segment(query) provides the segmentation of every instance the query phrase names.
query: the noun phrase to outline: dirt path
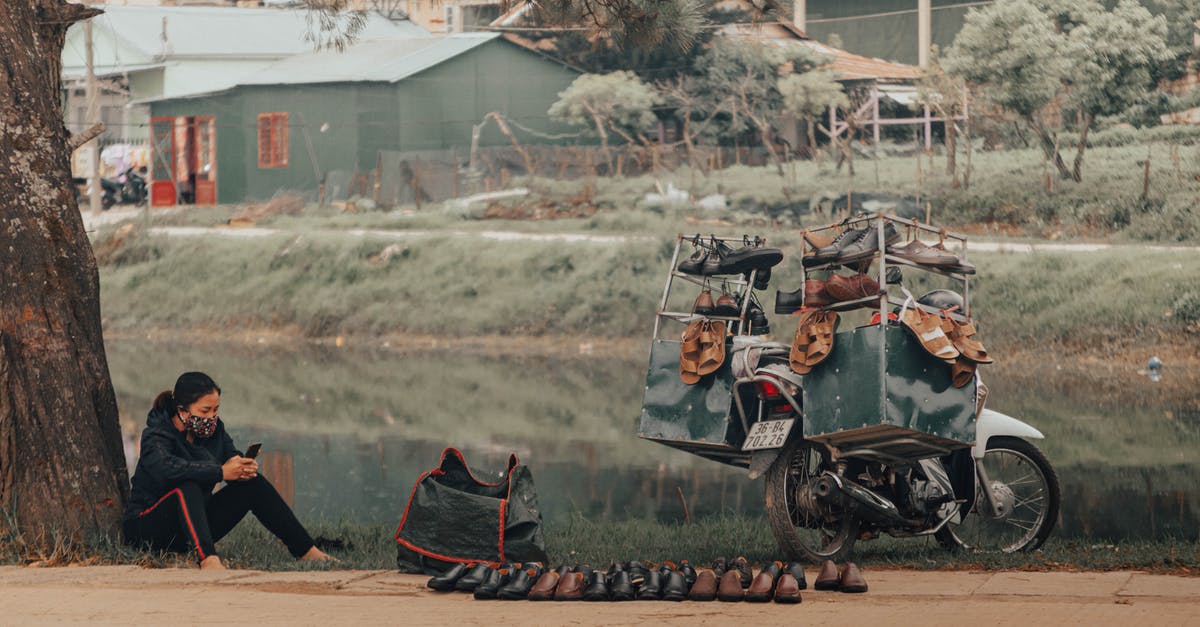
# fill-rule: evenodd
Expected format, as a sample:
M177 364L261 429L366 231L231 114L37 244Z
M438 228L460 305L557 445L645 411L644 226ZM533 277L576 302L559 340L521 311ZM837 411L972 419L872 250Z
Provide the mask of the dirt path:
M432 237L474 238L499 241L558 241L572 243L587 243L610 244L634 241L654 241L656 237L639 235L556 232L523 232L519 231L438 229L434 230L370 229L346 229L328 228L325 232L340 232L353 237L368 237L399 240ZM1069 252L1082 253L1113 249L1136 249L1145 251L1191 253L1200 252L1200 247L1130 244L1040 242L1034 243L977 240L973 239L969 245L972 252L999 252L1025 254L1036 252ZM265 237L289 231L270 227L161 226L149 228L150 233L175 237L216 236L251 238ZM85 228L91 230L105 224L114 224L127 219L134 219L142 215L142 209L111 209L98 216L88 213L83 213ZM156 215L164 210L155 209Z
M449 624L712 624L733 622L749 625L793 623L809 624L1016 625L1041 624L1200 624L1200 579L1135 572L1082 573L866 571L871 591L862 595L806 591L802 605L643 602L594 604L476 601L466 594L436 594L423 587L426 578L382 571L240 572L210 573L187 569L148 570L133 566L46 568L0 567L0 615L9 624L150 624L181 623L442 625Z

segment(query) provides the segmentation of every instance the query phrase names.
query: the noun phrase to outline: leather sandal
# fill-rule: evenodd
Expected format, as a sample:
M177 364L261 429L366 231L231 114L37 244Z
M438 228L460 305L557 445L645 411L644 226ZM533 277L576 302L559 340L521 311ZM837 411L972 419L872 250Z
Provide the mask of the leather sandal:
M977 368L977 363L964 357L959 357L951 366L951 383L956 388L963 388L973 379Z
M929 314L920 309L906 309L901 317L901 323L915 335L920 345L933 356L950 364L960 355L941 327L941 317Z
M691 385L697 383L701 378L698 372L703 348L700 338L703 321L697 320L688 324L683 333L681 342L680 371L681 380L686 384Z
M951 330L947 335L963 357L972 361L983 364L990 364L994 362L980 341L974 338L976 331L975 327L969 322L959 322L952 319L946 318L950 322Z
M699 364L696 370L697 374L703 376L716 371L724 362L726 354L725 345L726 327L724 322L716 321L702 321L700 336L701 351Z

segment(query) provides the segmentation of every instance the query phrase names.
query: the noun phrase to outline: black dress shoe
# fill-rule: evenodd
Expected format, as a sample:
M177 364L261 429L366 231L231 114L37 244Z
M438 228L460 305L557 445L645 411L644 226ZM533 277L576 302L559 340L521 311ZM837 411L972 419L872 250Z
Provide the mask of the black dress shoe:
M759 271L755 278L753 286L755 290L766 290L769 286L772 272L770 268ZM750 273L748 272L744 274L745 280L749 281L750 277Z
M472 592L484 581L493 569L489 565L481 563L472 568L455 583L454 589L459 591Z
M506 584L510 578L511 569L505 568L491 570L486 578L479 586L475 588L473 594L475 599L480 600L487 600L496 599L499 588Z
M592 571L588 584L583 593L583 601L608 601L610 597L610 593L605 574L599 571Z
M433 590L446 592L454 590L456 583L467 571L467 565L460 563L455 565L448 570L439 575L432 578L427 582L427 586Z
M630 601L636 599L636 594L634 586L630 580L630 574L623 570L616 572L609 583L609 592L612 601Z
M666 578L662 590L662 600L681 602L687 598L689 587L682 572L676 570L671 572Z
M742 274L753 270L764 271L768 270L782 261L784 255L780 249L761 246L756 242L747 242L745 246L722 255L718 265L718 274Z
M686 560L682 560L678 569L680 573L682 573L689 588L693 585L697 577L697 571Z
M714 560L711 567L717 580L719 580L727 569L727 563L725 557L719 557Z
M640 561L631 561L628 564L626 569L629 575L631 583L635 586L641 586L644 582L650 570Z
M702 274L705 263L710 253L706 248L699 244L698 239L693 241L693 244L696 248L692 255L678 264L677 268L679 272L696 275Z
M531 589L544 572L540 564L526 565L512 577L508 583L500 587L497 593L498 598L506 600L521 600L526 599Z
M748 323L750 327L750 335L765 335L770 333L770 329L768 319L762 309L753 305L748 313Z
M661 596L661 588L662 576L659 570L653 570L648 572L644 581L638 589L637 600L659 600Z

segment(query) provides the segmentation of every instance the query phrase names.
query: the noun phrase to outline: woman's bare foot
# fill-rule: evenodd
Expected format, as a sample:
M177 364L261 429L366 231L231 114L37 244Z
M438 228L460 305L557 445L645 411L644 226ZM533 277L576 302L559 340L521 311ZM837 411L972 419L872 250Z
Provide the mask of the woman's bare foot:
M335 562L339 560L323 552L315 546L313 546L302 556L297 560L302 561L328 561Z
M200 570L225 570L226 568L223 564L218 556L214 555L210 555L200 562Z

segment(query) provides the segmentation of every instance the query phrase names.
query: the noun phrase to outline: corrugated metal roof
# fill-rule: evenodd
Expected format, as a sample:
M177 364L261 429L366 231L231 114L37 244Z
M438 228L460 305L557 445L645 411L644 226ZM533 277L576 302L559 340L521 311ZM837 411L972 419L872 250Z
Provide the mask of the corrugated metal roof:
M462 33L442 37L393 40L360 41L342 52L329 50L299 55L282 60L257 73L238 81L239 85L305 84L333 82L396 82L441 63L499 37L497 33Z
M314 45L303 37L316 25L310 27L306 10L228 8L224 7L159 7L98 5L106 12L94 19L94 27L109 29L119 38L151 58L170 59L193 57L251 57L280 58L309 51ZM371 12L359 37L366 39L432 37L427 31L409 22L393 22ZM82 30L82 24L75 24L70 28Z
M896 81L913 81L920 78L921 72L919 67L859 55L823 44L814 40L809 39L796 42L807 47L820 55L832 58L831 68L840 80L873 80Z

